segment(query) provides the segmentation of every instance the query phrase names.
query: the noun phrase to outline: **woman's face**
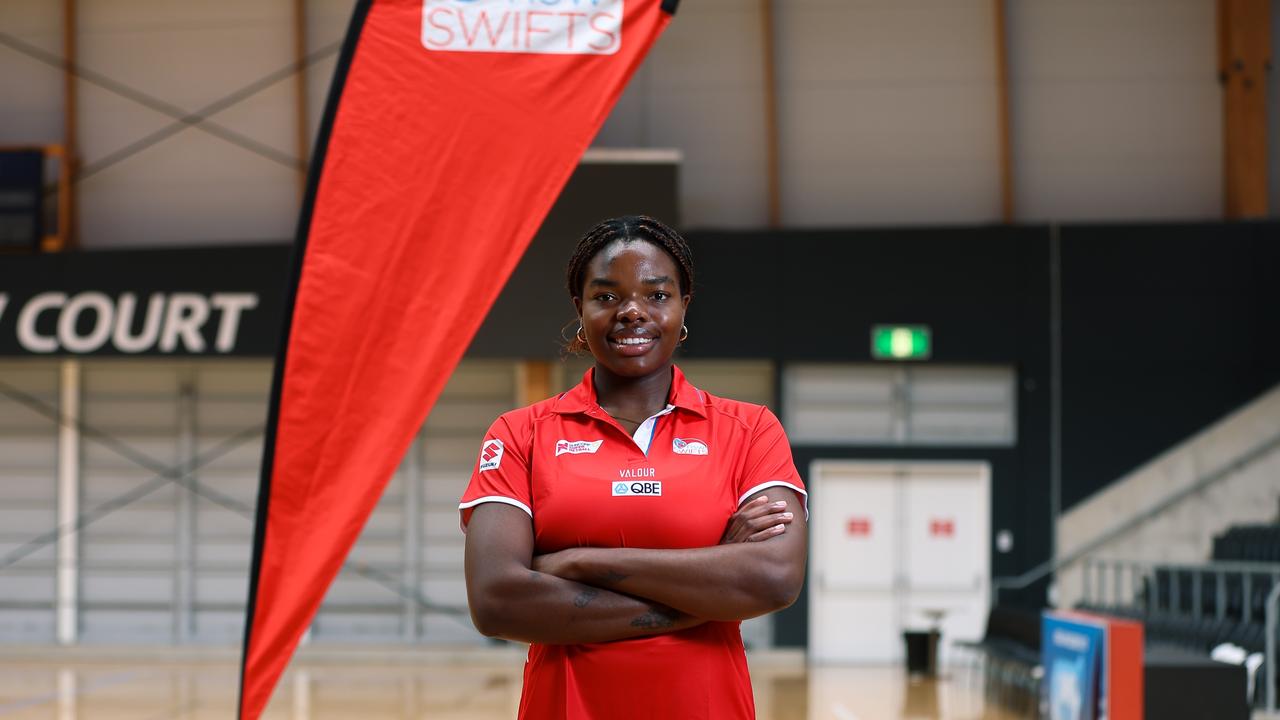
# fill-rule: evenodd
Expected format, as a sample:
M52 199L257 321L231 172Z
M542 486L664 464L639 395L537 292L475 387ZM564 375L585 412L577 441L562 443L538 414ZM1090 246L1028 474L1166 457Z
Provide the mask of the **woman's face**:
M606 245L591 260L585 270L581 297L573 298L588 345L598 365L621 377L641 377L666 369L679 340L689 296L680 294L678 268L672 257L661 247L643 240L619 240Z

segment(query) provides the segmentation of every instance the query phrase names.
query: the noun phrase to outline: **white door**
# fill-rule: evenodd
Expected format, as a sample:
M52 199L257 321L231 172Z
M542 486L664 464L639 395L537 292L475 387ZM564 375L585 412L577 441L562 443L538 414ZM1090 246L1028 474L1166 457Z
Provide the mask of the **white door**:
M891 472L864 474L853 481L849 478L832 479L821 486L824 512L811 509L814 557L811 573L812 587L823 594L824 602L810 605L810 648L815 657L845 657L860 651L890 656L901 641L895 634L897 607L893 604L894 588L898 578L899 550L895 531L898 485ZM862 624L860 620L869 617L893 617L893 622ZM856 632L846 630L853 625L859 626Z
M944 646L957 639L980 639L986 615L989 572L989 468L983 463L922 463L816 461L810 474L815 500L812 508L813 548L810 600L810 654L818 661L885 663L901 661L903 654L902 631L941 627Z

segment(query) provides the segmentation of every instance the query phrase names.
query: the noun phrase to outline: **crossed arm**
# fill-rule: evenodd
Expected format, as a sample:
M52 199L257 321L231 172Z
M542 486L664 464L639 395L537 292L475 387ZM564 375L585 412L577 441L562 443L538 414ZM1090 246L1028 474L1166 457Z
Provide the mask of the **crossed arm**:
M534 558L532 522L521 510L499 503L485 503L474 509L468 528L465 567L469 605L475 626L485 635L527 642L554 643L599 642L669 632L694 626L709 620L741 620L791 605L802 586L807 547L803 506L794 491L775 486L750 497L735 514L720 546L687 549L575 548Z

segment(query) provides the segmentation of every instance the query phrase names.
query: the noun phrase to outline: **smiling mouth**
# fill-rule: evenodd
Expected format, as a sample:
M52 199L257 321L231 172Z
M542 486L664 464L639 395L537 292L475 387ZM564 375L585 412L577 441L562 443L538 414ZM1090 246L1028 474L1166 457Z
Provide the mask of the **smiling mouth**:
M609 338L609 345L618 357L638 357L646 355L657 345L657 338L649 335L623 335Z
M654 338L648 337L621 337L619 338L611 338L609 342L616 344L626 346L643 346L654 342Z

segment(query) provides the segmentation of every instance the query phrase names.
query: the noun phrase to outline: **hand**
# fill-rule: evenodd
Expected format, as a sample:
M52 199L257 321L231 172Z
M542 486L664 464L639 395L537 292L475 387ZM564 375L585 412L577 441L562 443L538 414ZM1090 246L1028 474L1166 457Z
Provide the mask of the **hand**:
M781 534L786 531L786 525L793 521L793 513L786 511L786 501L770 502L768 496L762 496L745 504L732 515L720 542L722 545L743 542L759 542Z
M577 548L569 548L563 550L533 557L531 567L533 571L555 576L566 580L580 580L573 575L574 560L574 554Z

